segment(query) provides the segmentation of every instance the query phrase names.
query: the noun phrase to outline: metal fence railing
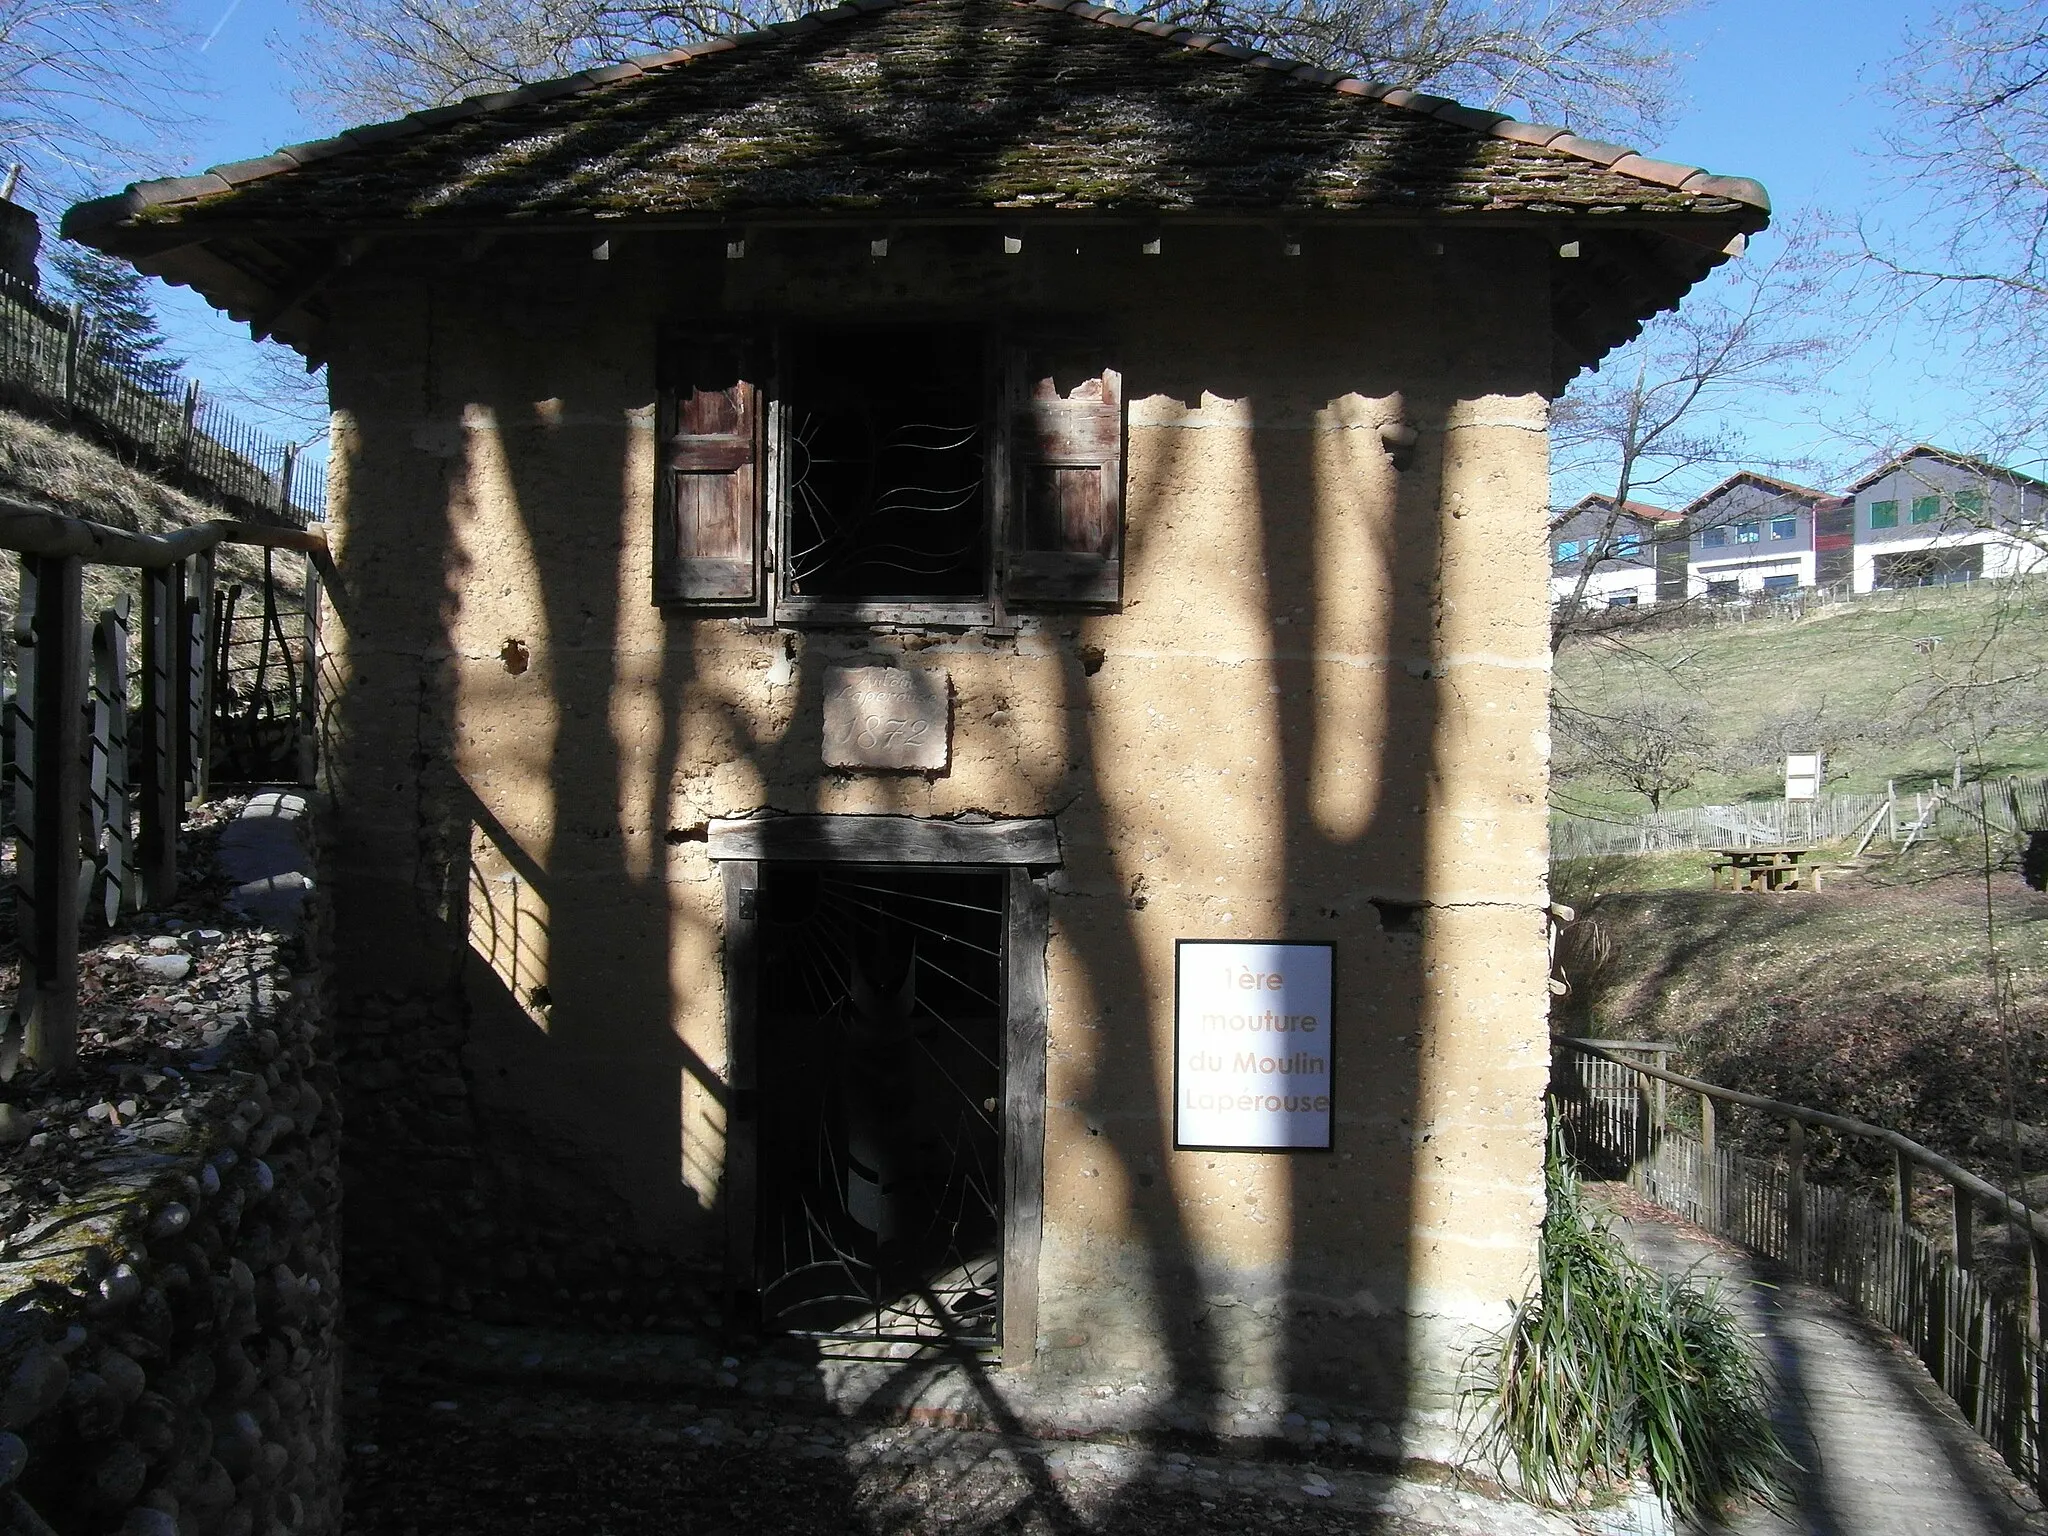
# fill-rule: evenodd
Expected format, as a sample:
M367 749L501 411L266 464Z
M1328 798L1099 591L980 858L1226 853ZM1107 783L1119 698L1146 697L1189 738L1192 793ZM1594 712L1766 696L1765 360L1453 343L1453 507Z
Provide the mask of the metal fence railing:
M298 446L263 433L204 396L199 384L119 357L94 344L90 311L52 306L18 278L0 274L0 401L32 415L88 428L170 482L183 485L238 512L300 526L324 517L325 475L300 472Z
M1625 1179L1652 1201L1705 1229L1786 1266L1795 1276L1834 1293L1908 1345L1979 1432L2030 1487L2048 1493L2043 1427L2048 1421L2048 1353L2043 1350L2042 1264L2048 1253L2048 1221L2006 1192L1895 1131L1719 1087L1668 1071L1671 1045L1653 1042L1554 1040L1552 1087L1572 1154L1591 1171ZM1894 1157L1890 1209L1850 1190L1807 1182L1805 1132L1809 1125L1888 1146ZM2027 1298L1994 1292L1974 1265L1974 1217L1986 1208L2010 1220L2027 1252ZM1783 1121L1787 1142L1782 1162L1761 1158L1720 1143L1715 1104L1735 1104ZM1949 1187L1950 1229L1946 1249L1913 1222L1915 1175L1922 1169ZM1666 1107L1672 1090L1699 1098L1699 1135L1672 1125Z
M1679 852L1721 847L1840 841L1861 837L1878 820L1876 836L1896 845L1912 838L1977 835L1986 830L2012 844L2023 840L2027 832L2048 827L2048 778L2012 778L1909 794L1830 794L1808 801L1766 801L1672 809L1635 816L1600 818L1558 810L1551 817L1551 853L1558 859Z

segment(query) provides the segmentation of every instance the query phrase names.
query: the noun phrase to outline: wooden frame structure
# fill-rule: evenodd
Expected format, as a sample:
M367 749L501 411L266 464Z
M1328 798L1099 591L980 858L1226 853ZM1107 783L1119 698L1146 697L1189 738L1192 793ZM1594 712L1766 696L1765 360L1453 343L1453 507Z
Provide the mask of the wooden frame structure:
M1005 869L1005 903L1002 1098L1003 1199L1001 1253L1001 1361L1006 1368L1028 1368L1036 1350L1038 1276L1043 1210L1047 1013L1046 954L1049 920L1046 874L1060 863L1056 830L1050 819L943 821L894 816L792 815L712 822L708 834L711 858L720 864L725 894L724 977L727 1013L726 1284L736 1297L756 1290L755 1235L758 1201L758 906L762 863L980 866Z
M302 550L323 573L333 571L323 531L217 521L158 535L136 534L0 499L0 546L22 556L22 600L16 621L17 689L7 725L15 774L10 822L17 841L16 906L22 965L17 1005L22 1055L32 1067L68 1072L77 1058L79 928L86 897L82 850L88 804L95 822L115 814L103 781L88 786L85 717L88 686L95 698L92 766L112 774L115 735L124 749L128 735L122 672L107 673L125 655L125 644L89 635L81 606L85 564L121 565L141 570L142 775L137 800L139 831L132 854L146 903L161 906L175 897L177 834L184 804L207 793L213 551L223 542ZM119 842L127 855L126 794L119 796Z

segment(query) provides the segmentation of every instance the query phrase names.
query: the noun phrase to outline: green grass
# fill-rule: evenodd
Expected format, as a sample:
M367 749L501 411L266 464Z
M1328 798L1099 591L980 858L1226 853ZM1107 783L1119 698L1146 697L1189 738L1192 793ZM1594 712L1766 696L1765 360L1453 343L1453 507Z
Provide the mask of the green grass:
M1818 748L1828 752L1829 791L1882 792L1888 779L1907 789L1949 780L1957 734L1921 707L1937 678L1958 676L1978 658L1984 670L2004 678L2048 668L2048 583L2028 581L1923 589L1836 605L1806 620L1643 627L1622 632L1625 638L1574 638L1555 659L1557 696L1596 709L1618 708L1635 699L1691 700L1703 707L1712 748L1694 783L1665 802L1675 807L1781 796L1783 753ZM2048 731L2043 731L2040 683L2003 683L1972 740L1988 777L2048 775ZM1554 803L1576 809L1633 814L1648 808L1644 798L1599 777L1568 769L1559 776Z

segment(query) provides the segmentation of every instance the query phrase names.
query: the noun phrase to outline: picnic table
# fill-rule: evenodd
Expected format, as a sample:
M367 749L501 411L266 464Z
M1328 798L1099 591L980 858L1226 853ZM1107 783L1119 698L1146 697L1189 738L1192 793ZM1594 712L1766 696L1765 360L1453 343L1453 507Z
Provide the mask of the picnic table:
M1727 889L1746 892L1817 891L1820 885L1820 867L1802 862L1813 850L1803 845L1752 844L1747 846L1710 848L1710 878L1714 889Z

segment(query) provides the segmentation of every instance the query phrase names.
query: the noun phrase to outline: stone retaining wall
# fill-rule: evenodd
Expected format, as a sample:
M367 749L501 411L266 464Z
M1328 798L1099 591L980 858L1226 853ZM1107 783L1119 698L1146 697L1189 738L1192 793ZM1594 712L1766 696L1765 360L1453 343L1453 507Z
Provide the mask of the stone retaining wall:
M78 1076L0 1086L0 1530L122 1536L325 1536L340 1529L338 1100L320 1004L318 927L308 935L237 918L203 879L176 914L155 914L85 957L85 1046ZM251 805L252 820L280 820L279 800Z

